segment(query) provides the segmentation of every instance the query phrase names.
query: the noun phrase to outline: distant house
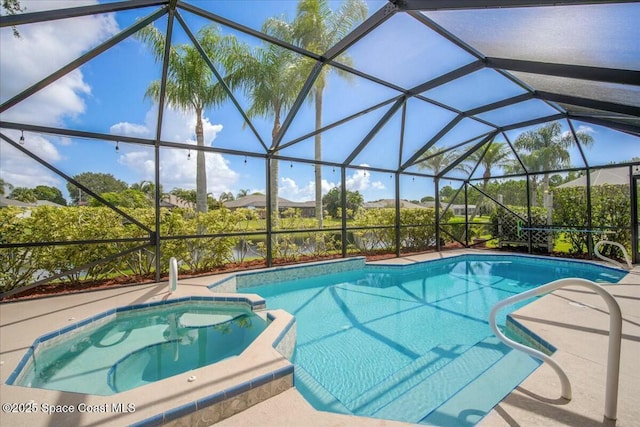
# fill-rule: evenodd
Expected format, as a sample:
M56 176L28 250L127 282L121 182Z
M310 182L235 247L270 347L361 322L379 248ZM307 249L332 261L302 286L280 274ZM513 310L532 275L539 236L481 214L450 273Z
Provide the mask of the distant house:
M15 207L24 208L22 212L16 215L16 217L23 218L30 218L32 213L31 208L42 206L63 207L65 206L50 201L44 200L38 200L33 203L22 202L17 200L9 199L4 197L0 197L0 208Z
M33 203L24 202L3 197L0 197L0 208L4 207L15 206L13 207L31 208L41 206L64 207L64 206L57 203L46 200L38 200Z
M630 182L629 167L623 167L602 169L598 169L590 172L590 180L591 186L598 186L606 184L613 185L628 185ZM558 186L557 188L587 187L587 179L586 175L583 175L574 180L568 182Z
M0 197L0 208L13 206L16 207L21 207L26 208L35 206L35 204L31 203L22 202L17 200L9 199L4 197Z
M382 200L371 202L365 202L362 207L366 209L377 208L395 208L395 199L382 199ZM435 209L435 201L431 201L417 204L404 200L400 200L400 209L423 209L428 208ZM450 211L457 216L461 216L465 215L465 205L457 205L455 204L450 206ZM468 210L469 214L472 214L475 209L475 205L469 205ZM448 203L444 202L441 202L440 205L441 210L445 209Z
M253 194L230 201L224 201L224 206L232 210L243 208L252 209L266 209L266 196L259 194ZM280 197L278 200L278 205L280 214L290 208L299 209L302 217L309 218L315 217L315 201L297 202L291 201Z
M365 202L362 207L366 209L377 208L395 208L395 199L382 199L377 201L371 202ZM404 200L400 200L400 208L411 209L423 209L427 207L423 205L417 204Z
M466 207L462 204L453 204L449 207L449 211L453 213L456 216L464 216L466 210L470 216L475 211L476 205L469 205ZM425 208L430 208L435 209L436 201L426 201L418 206ZM449 202L441 201L440 206L441 211L447 207L448 203Z
M162 197L160 204L161 207L170 208L176 208L195 209L196 204L185 200L173 194L167 194Z

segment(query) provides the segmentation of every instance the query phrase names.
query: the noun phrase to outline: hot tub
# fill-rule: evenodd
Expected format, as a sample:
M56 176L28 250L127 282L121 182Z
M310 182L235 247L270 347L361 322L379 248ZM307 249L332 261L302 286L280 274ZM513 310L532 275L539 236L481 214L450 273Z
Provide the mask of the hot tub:
M264 331L267 325L266 314L258 315L252 309L252 305L238 298L234 301L218 301L200 296L196 299L188 298L124 307L108 311L81 322L37 338L13 374L9 384L46 389L106 396L118 393L206 366L240 354Z

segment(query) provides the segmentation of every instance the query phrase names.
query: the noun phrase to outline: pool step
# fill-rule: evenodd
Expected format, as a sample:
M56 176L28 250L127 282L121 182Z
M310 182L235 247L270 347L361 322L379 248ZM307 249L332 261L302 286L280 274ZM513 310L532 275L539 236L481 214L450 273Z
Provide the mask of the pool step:
M298 365L295 365L294 374L294 386L313 407L318 410L346 414L352 414L352 412L348 409L324 387L319 383L304 369Z
M512 350L481 375L420 421L421 424L448 427L463 427L475 425L497 404L532 372L541 363L522 352ZM491 389L491 394L485 391Z
M503 357L510 350L495 337L487 337L454 359L386 405L370 415L379 418L398 420L417 423L443 404L449 397L457 393Z
M366 416L371 416L378 410L404 394L457 357L468 350L471 346L455 345L442 345L432 349L425 355L415 360L389 376L355 399L346 404L355 414Z

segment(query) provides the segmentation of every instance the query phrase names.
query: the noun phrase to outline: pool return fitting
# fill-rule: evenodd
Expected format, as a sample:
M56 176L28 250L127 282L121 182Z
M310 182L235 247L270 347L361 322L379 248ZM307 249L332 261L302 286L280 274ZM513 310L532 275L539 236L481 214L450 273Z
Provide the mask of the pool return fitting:
M594 282L585 279L575 278L567 278L554 281L530 290L505 299L497 303L491 310L489 316L489 324L496 336L505 344L549 364L556 372L560 378L562 390L561 394L564 399L571 400L572 396L571 385L567 376L557 362L542 352L516 342L506 337L496 325L496 316L499 310L516 302L539 296L567 286L581 286L586 287L595 292L603 298L607 304L610 318L609 333L609 341L607 367L604 417L614 421L617 416L617 407L620 363L622 316L620 307L616 300L606 289Z
M169 261L169 291L172 292L176 291L177 287L178 273L178 263L176 258L175 257L171 257Z

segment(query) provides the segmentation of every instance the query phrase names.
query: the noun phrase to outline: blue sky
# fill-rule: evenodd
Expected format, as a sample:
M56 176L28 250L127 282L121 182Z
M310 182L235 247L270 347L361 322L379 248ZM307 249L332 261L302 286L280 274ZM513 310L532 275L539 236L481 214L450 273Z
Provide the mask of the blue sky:
M159 77L160 69L144 45L134 38L129 38L1 115L3 120L105 133L153 138L156 128L157 106L143 96L149 82ZM22 38L16 39L7 28L0 32L0 74L2 78L0 98L3 102L152 11L152 9L36 24L20 27ZM399 13L347 51L357 69L404 87L411 87L473 61L473 57L447 42L409 16ZM129 183L153 179L153 149L142 146L109 142L55 137L25 132L26 147L71 176L86 171L111 173ZM453 118L455 114L414 98L408 102L404 153L398 153L401 113L397 113L355 160L354 164L393 169L409 157ZM462 110L522 93L522 89L491 70L482 70L467 76L457 84L443 85L424 94ZM399 95L394 91L358 77L345 81L332 72L325 92L324 125ZM208 189L215 197L224 191L264 191L265 160L250 157L207 154ZM205 140L212 146L262 152L262 147L231 102L205 113ZM294 18L296 1L220 1L193 1L198 6L256 29L270 16ZM64 190L66 182L3 142L0 146L0 176L15 186L55 185ZM577 123L579 130L592 134L597 143L585 154L593 166L628 160L640 154L637 139L593 125ZM340 162L350 153L392 104L390 104L323 134L324 160ZM161 153L161 179L165 191L175 187L195 188L195 154L191 160L185 150L163 149ZM280 167L280 196L299 201L314 199L313 166L282 161ZM394 184L389 174L350 169L347 174L348 188L361 191L367 201L393 197ZM162 140L195 144L193 114L166 109ZM498 110L482 114L482 118L500 124L555 112L541 101L528 101L506 111ZM446 147L489 130L487 126L465 119L436 146ZM313 131L313 105L305 103L282 142L287 141ZM433 194L432 180L403 179L401 185L402 198L416 199ZM22 0L27 11L93 4L90 0L62 0L34 1ZM312 138L283 150L282 155L313 159ZM340 172L327 165L323 170L323 192L339 184ZM271 121L257 118L253 123L266 144L270 144ZM205 21L187 13L182 13L192 31L196 32ZM572 166L583 166L577 150L572 150ZM260 42L224 28L250 45ZM375 12L384 2L369 2L370 13ZM184 32L178 28L174 36L181 42L187 40ZM240 104L247 108L247 98L237 93ZM17 141L21 132L5 131ZM513 141L522 129L508 134ZM330 2L336 9L341 2Z

